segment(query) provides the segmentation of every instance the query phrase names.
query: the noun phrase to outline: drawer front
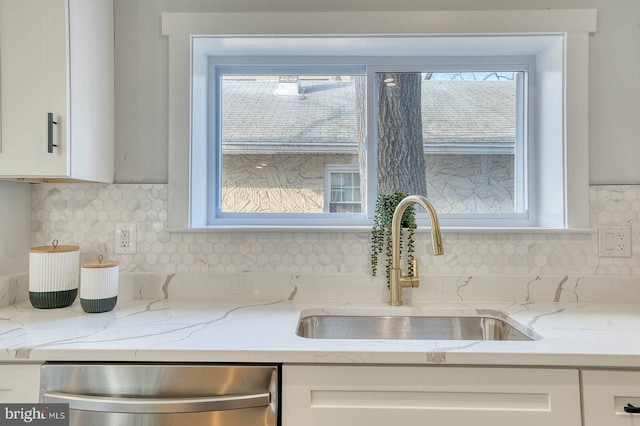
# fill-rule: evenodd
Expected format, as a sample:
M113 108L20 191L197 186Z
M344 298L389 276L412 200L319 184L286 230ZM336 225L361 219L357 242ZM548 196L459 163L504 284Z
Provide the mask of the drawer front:
M624 407L630 404L638 408L640 412L640 371L618 371L596 370L584 370L582 373L584 426L640 426L640 413L632 413L625 412Z
M0 403L37 403L39 400L40 374L40 364L0 364Z
M565 369L476 368L416 366L307 366L284 366L282 395L283 407L283 426L345 425L401 425L405 426L433 424L460 425L581 426L578 370Z

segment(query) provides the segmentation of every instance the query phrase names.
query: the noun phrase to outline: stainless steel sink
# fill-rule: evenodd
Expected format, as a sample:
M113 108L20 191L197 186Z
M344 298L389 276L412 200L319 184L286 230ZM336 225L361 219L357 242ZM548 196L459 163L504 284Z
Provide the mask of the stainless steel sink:
M483 315L477 316L360 316L338 315L311 315L300 318L296 335L307 338L324 339L385 339L434 340L488 340L511 341L529 341L534 340L513 326L505 320L496 317Z

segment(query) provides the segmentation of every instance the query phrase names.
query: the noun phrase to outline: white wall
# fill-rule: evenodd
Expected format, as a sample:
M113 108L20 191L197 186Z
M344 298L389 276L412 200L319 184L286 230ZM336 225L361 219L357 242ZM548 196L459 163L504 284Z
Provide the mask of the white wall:
M31 205L30 194L30 184L0 181L0 277L27 272L28 268L28 256L29 250L31 217L30 212Z
M392 10L453 10L504 9L559 9L598 8L598 32L591 37L590 63L590 180L592 184L615 183L640 183L640 48L640 0L480 0L352 0L348 2L340 0L168 0L115 0L116 76L116 181L121 182L167 183L168 116L168 41L161 36L161 12L217 12Z

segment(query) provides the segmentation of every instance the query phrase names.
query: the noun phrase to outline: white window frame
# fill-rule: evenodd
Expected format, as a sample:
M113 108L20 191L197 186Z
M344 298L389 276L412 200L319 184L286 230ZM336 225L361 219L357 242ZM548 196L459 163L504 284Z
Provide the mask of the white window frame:
M528 174L537 156L533 146L534 136L527 124L536 119L531 112L534 108L534 100L529 95L535 84L535 57L526 56L514 56L500 57L487 56L483 57L423 58L418 59L404 58L400 59L401 65L368 66L367 80L374 82L376 73L383 72L421 72L425 71L443 73L450 72L503 71L523 72L531 76L524 81L518 81L516 99L517 114L516 135L514 162L514 199L516 211L512 213L439 213L439 219L445 227L508 228L529 228L537 226L538 218L535 204L531 201L536 198L536 182ZM423 226L429 223L427 213L417 215L417 224ZM373 112L368 118L377 124L377 111L372 107ZM377 163L377 157L373 162Z
M208 162L201 173L192 173L200 180L207 179L206 193L201 198L207 197L207 225L222 226L269 226L277 223L302 226L370 226L374 213L377 190L377 162L376 151L377 104L375 97L375 74L381 72L448 72L507 71L522 72L528 75L535 70L535 58L531 56L433 57L377 56L371 57L279 56L230 57L209 56L207 81L211 83L207 106L209 123L208 150ZM219 80L222 75L362 75L366 77L367 92L374 94L367 99L366 120L370 137L366 152L365 164L369 164L362 178L366 184L362 213L279 213L241 213L220 211L222 173L221 150L221 121ZM534 227L537 218L534 203L529 202L535 195L535 180L529 180L526 174L535 158L535 152L528 152L526 140L533 140L526 127L529 121L525 116L534 109L533 101L527 96L534 84L534 78L519 82L517 106L517 138L514 157L516 198L519 210L512 213L475 213L439 214L442 224L446 226L465 226L488 227L504 226L515 227ZM418 214L417 223L424 226L428 224L427 214ZM347 67L350 63L358 65Z
M192 177L207 149L199 142L208 129L206 118L198 115L198 104L208 96L201 83L206 76L194 47L202 38L247 37L306 37L305 34L327 36L339 40L343 37L377 37L384 42L396 37L420 35L426 39L425 47L434 56L438 51L428 41L434 39L445 42L439 50L442 57L456 53L477 54L487 42L504 39L499 51L519 55L523 53L521 38L552 37L551 42L536 51L536 110L532 112L536 118L536 128L531 130L536 136L537 163L533 167L544 167L545 172L538 174L536 186L543 189L536 195L540 209L534 228L569 229L589 228L588 149L588 50L589 34L595 30L597 12L591 9L576 10L463 11L425 12L397 12L229 13L163 14L163 34L169 36L169 185L168 226L169 230L212 229L203 218L199 194L203 193L202 183ZM293 228L285 221L255 226L261 228ZM331 225L318 225L325 228L355 227L337 222ZM247 228L246 224L228 224L225 229ZM314 225L300 225L306 230ZM535 42L524 49L535 47ZM239 57L248 54L239 51Z

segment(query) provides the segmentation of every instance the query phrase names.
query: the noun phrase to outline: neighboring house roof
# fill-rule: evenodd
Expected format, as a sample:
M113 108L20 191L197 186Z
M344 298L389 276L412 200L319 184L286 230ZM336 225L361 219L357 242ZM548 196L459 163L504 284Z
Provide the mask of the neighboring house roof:
M304 91L301 95L295 96L275 95L277 81L226 81L224 86L222 134L223 146L227 149L235 149L245 151L257 151L294 152L298 150L324 152L357 151L354 101L355 91L353 82L304 80L300 83Z
M350 81L302 80L303 94L296 96L274 95L278 83L274 81L240 81L226 80L223 102L222 135L225 152L357 152L355 101L354 83ZM426 151L512 152L515 132L515 96L512 82L494 81L490 82L482 81L427 81L423 84L422 105L424 143Z
M423 136L425 145L434 152L439 148L449 150L480 150L487 149L491 151L507 148L512 150L515 142L516 120L515 93L513 81L427 81L423 83L422 98Z

